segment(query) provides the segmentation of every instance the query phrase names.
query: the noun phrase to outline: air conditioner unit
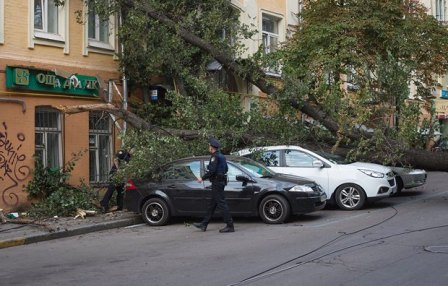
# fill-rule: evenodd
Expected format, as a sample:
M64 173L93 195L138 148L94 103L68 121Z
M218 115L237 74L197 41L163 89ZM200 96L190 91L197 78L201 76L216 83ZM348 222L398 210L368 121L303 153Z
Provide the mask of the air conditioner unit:
M443 90L442 88L441 93L441 98L446 99L448 99L448 90Z

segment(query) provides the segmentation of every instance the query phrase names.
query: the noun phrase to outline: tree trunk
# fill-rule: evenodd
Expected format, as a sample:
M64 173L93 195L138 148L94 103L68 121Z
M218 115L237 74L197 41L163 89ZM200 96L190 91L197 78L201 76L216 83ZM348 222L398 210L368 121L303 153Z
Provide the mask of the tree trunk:
M432 152L424 150L410 150L406 151L403 159L408 163L413 166L430 171L443 171L448 172L448 152Z
M176 136L184 140L188 140L197 139L200 135L199 131L191 130L183 130L167 128L162 128L154 126L144 120L131 112L115 106L111 104L92 104L88 105L68 106L55 107L66 114L73 114L91 111L103 111L114 115L118 118L124 120L136 129L151 130L154 132L161 134ZM439 171L448 171L448 152L433 152L422 150L407 150L403 158L403 162L417 168L421 168L426 170ZM242 138L238 138L246 143L251 142L254 140L248 133ZM340 149L338 153L342 155L346 154L348 150L342 150ZM232 137L231 132L227 136Z

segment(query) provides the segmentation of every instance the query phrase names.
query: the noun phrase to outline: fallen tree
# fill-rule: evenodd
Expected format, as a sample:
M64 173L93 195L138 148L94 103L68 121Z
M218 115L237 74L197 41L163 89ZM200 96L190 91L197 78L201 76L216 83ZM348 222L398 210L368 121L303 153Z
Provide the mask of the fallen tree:
M112 114L119 119L123 120L130 124L133 128L152 131L161 134L175 136L185 140L191 140L199 138L202 134L197 130L183 130L168 128L160 128L146 121L132 112L116 106L112 104L105 103L103 104L94 104L71 106L60 106L54 107L67 114L74 114L92 111L100 111ZM425 150L420 150L415 149L411 150L405 150L400 164L409 165L427 170L442 171L448 171L448 152L432 152ZM234 138L249 144L254 141L250 134L245 134L243 138ZM341 148L335 152L343 155L347 155L349 148ZM234 133L230 132L226 135L232 137Z
M356 148L354 142L369 138L373 135L353 126L367 123L379 123L378 118L388 118L390 112L399 114L403 131L405 108L406 84L412 80L416 85L420 96L426 100L433 81L433 75L447 70L446 50L448 37L446 29L439 27L437 22L426 15L424 9L414 3L391 1L326 1L322 2L304 1L303 24L292 39L273 57L283 64L284 86L273 85L263 72L263 58L239 59L229 47L225 47L209 36L221 29L230 27L233 18L209 20L208 16L216 17L215 5L227 16L229 1L163 1L162 5L156 1L107 0L103 3L117 10L105 12L124 12L123 31L120 38L128 52L121 55L122 66L144 84L154 71L183 80L191 85L192 78L204 76L194 67L205 63L203 54L213 57L229 72L248 81L273 98L279 98L320 123L337 138L337 146L348 143L352 148ZM448 170L448 162L446 153L437 153L411 148L401 140L384 135L383 141L385 145L393 147L391 153L402 153L401 162L430 170ZM198 131L158 128L144 119L118 107L97 105L90 108L112 113L137 128L169 133L184 139L192 139L199 135ZM359 89L349 95L339 87L346 82L345 75L351 73ZM86 106L64 108L66 113L84 112L90 109ZM409 46L403 48L396 38L405 39ZM188 69L179 70L186 57ZM384 150L378 149L376 156L385 155ZM382 103L393 101L396 105L386 106ZM250 143L250 134L246 134L244 141ZM155 35L164 36L155 42ZM374 114L377 118L376 122L371 119ZM154 63L145 59L157 59Z

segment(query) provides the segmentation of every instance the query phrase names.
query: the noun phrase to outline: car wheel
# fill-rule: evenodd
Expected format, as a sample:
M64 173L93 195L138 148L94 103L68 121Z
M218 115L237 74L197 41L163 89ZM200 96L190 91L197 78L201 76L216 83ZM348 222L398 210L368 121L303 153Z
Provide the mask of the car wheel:
M353 184L343 184L336 189L335 194L335 199L337 204L341 209L346 210L356 210L361 209L364 205L366 200L366 196L364 190L360 186Z
M288 218L290 214L290 208L289 204L285 198L279 195L269 195L262 200L259 206L259 213L261 218L265 223L270 224L279 224L285 222Z
M397 188L396 194L402 193L400 192L403 190L404 186L403 179L402 181L401 177L396 176L396 180Z
M158 226L165 225L169 218L169 211L168 207L166 203L163 199L157 198L152 198L145 202L143 206L141 211L143 219L148 225L154 226Z

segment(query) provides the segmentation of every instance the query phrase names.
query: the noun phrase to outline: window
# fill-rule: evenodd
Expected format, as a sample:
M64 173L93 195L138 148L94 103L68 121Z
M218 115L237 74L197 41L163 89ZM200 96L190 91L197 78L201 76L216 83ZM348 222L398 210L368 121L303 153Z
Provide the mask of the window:
M34 32L35 37L42 38L46 38L51 40L62 41L64 40L63 33L64 25L63 20L64 16L63 11L65 10L64 6L56 6L55 1L53 0L34 0Z
M232 163L227 162L228 168L227 177L229 182L236 182L236 176L242 175L246 175L245 173L233 165L232 164ZM207 170L209 163L207 160L205 163L205 167ZM251 173L254 173L254 171L249 169L245 169Z
M109 22L100 19L99 15L95 13L95 11L93 8L89 9L88 22L88 35L89 39L90 39L105 43L108 43L109 37Z
M268 54L276 51L278 47L279 41L279 33L280 29L279 28L281 19L267 14L262 14L262 43L264 54ZM270 59L267 60L269 61L265 63L265 69L266 73L271 75L278 76L280 73L280 69L278 61Z
M170 166L163 172L162 177L163 180L197 180L200 176L200 161L194 161L190 162L183 162L174 164Z
M280 161L280 151L278 150L272 150L267 151L263 151L263 152L259 151L255 151L255 152L248 155L244 156L261 163L269 167L279 167Z
M262 158L261 159L264 164L269 167L277 167L279 166L280 156L280 151L276 150L272 150L274 151L266 151L262 154Z
M274 17L266 15L262 15L262 37L264 52L266 54L275 51L278 45L279 34L278 19Z
M287 167L313 167L313 164L314 158L309 155L299 151L290 150L286 150L285 153L285 163Z
M39 31L56 34L58 33L58 7L55 5L54 0L34 0L34 29Z
M435 0L435 16L438 21L445 21L445 0Z
M42 161L43 167L56 168L60 168L62 164L61 159L61 132L62 134L60 115L59 111L49 108L37 107L35 115L35 153Z
M68 10L69 0L65 0L62 5L57 6L55 0L28 0L31 8L29 11L30 15L29 47L34 48L34 44L54 46L64 48L64 53L68 53Z
M236 176L241 175L245 175L242 171L231 164L228 164L228 172L227 174L229 183L230 182L236 182Z
M89 181L92 183L102 183L107 182L111 163L111 151L112 133L111 128L112 124L109 115L101 112L90 112L89 115Z
M245 95L243 105L244 103L244 110L247 111L256 110L262 108L263 106L264 105L260 104L260 100L259 97L255 96L246 96ZM247 120L250 120L250 116L249 119Z
M114 40L114 17L112 16L108 19L103 19L96 13L95 9L92 5L88 4L87 23L87 31L88 47L95 48L93 49L112 50L112 52L115 48ZM92 1L90 0L89 3Z
M4 0L0 0L0 44L4 43Z

